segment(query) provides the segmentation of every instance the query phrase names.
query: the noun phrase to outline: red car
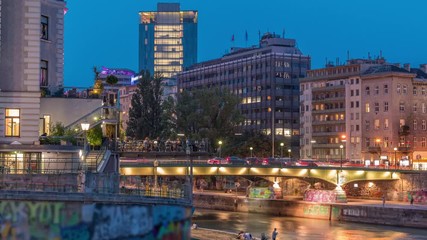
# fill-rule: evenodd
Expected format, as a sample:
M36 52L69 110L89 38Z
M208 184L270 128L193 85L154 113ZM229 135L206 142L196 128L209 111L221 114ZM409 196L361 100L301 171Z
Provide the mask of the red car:
M225 159L223 158L218 157L215 157L206 161L208 162L206 163L211 164L225 164Z

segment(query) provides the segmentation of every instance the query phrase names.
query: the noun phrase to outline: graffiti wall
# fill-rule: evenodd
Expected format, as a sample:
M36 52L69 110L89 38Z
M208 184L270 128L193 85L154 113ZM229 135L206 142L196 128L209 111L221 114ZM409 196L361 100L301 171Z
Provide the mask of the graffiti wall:
M0 233L1 239L32 240L38 239L67 240L112 239L142 239L140 240L159 239L165 240L174 239L179 240L190 239L191 209L178 206L154 205L117 205L96 203L92 204L57 202L0 201Z
M305 191L303 200L306 201L313 202L332 203L341 202L345 202L347 201L346 196L344 191L330 190L322 190L310 189Z

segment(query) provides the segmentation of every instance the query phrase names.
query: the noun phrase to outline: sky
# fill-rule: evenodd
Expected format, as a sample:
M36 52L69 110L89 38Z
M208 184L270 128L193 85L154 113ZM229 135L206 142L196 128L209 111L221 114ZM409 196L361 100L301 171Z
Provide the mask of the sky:
M419 67L419 64L427 63L427 1L423 0L263 0L183 0L166 2L181 2L181 10L197 10L199 14L198 31L198 62L220 57L229 50L231 46L250 46L258 43L258 32L274 32L281 35L285 32L285 37L296 39L299 49L306 55L310 55L312 59L312 69L324 67L326 60L336 62L338 57L340 62L347 60L347 53L353 58L367 58L369 52L371 57L379 56L380 50L387 61L393 63L410 63L412 67ZM138 31L140 11L156 11L158 1L150 0L67 0L68 11L65 17L65 60L64 87L91 87L94 80L93 67L127 68L138 72ZM245 31L248 31L248 42L245 41ZM233 34L236 41L231 42Z

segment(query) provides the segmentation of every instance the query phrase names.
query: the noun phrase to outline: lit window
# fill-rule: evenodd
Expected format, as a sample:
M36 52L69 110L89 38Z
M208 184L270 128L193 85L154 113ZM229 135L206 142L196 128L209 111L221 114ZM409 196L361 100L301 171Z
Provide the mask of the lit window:
M6 109L5 120L5 128L6 126L5 135L7 137L19 137L20 135L20 110L18 109Z
M365 112L368 113L370 112L370 107L369 103L366 103L365 106Z

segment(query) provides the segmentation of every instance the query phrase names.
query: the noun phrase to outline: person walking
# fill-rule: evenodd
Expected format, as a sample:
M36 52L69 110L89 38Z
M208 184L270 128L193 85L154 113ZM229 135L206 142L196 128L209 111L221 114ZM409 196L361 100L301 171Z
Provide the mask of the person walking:
M278 232L276 228L274 228L274 231L272 233L272 240L276 240L276 238L278 234Z

